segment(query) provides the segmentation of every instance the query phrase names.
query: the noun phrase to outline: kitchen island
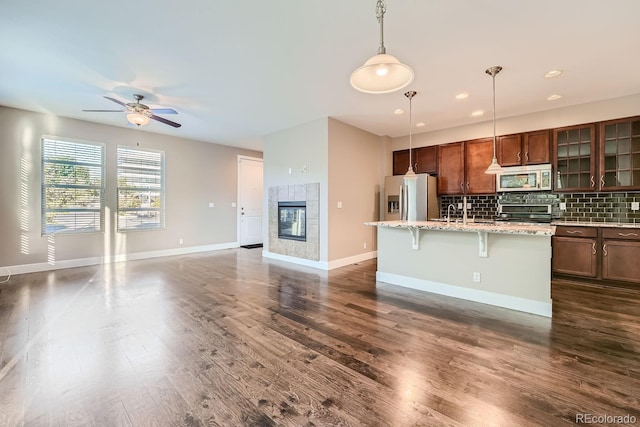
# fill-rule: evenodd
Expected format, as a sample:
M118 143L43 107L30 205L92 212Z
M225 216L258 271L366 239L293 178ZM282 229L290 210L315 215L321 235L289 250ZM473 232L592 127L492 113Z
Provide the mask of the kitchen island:
M365 223L378 228L378 261L376 277L377 281L526 312L551 318L551 237L555 231L555 226L547 224L503 223L466 223L426 221L381 221Z

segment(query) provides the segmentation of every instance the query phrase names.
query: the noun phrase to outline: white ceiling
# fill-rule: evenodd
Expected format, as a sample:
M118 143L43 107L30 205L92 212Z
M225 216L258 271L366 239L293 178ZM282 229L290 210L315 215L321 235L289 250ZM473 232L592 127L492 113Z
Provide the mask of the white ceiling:
M379 135L399 136L408 134L408 115L393 115L395 108L409 109L403 92L410 89L419 92L413 101L413 122L426 122L419 132L491 120L491 78L483 72L493 64L505 67L496 78L497 118L640 93L640 0L388 0L384 34L387 51L415 69L415 81L404 90L384 95L362 94L349 85L350 73L378 51L379 27L375 17L375 0L245 0L137 1L7 0L0 2L0 105L118 126L127 126L123 113L87 113L81 109L118 109L118 105L102 97L107 95L130 103L133 93L143 94L151 107L174 107L180 114L165 117L183 124L177 129L152 121L140 130L262 150L262 136L323 117L329 116ZM565 71L560 77L545 80L544 73L557 67ZM487 111L483 117L471 118L470 112L480 109ZM465 101L453 97L463 90L470 94ZM546 98L556 92L564 97L551 103Z

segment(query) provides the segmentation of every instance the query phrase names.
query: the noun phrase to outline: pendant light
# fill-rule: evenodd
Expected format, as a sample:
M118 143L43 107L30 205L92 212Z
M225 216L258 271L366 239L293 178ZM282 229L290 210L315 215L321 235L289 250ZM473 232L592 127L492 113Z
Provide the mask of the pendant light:
M415 176L415 173L413 169L412 152L412 98L416 95L416 91L409 91L404 94L409 100L409 164L407 174L406 172L405 177L410 176Z
M380 26L380 45L377 55L373 56L351 74L350 81L351 85L356 89L364 93L379 94L387 93L395 91L405 87L413 81L414 73L410 67L400 62L396 57L386 54L386 49L384 45L383 24L384 15L386 11L386 6L383 0L378 0L376 6L376 16Z
M416 95L416 91L409 91L404 94L409 100L410 107L409 108L409 164L407 173L403 177L405 195L404 196L406 218L409 221L417 221L417 176L413 170L412 151L412 98Z
M496 119L495 96L495 76L502 70L502 66L494 66L484 71L491 76L493 80L493 157L491 163L484 173L489 174L497 174L501 171L501 167L498 162L496 155L497 148L496 125Z

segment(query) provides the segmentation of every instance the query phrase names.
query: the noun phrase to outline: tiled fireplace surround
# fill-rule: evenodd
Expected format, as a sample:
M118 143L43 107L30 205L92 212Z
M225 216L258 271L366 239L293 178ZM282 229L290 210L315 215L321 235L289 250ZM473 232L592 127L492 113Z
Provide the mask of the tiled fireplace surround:
M311 183L309 184L304 184L270 187L268 208L269 220L268 232L269 242L269 252L294 257L317 261L319 260L319 197L320 183ZM290 202L293 201L306 201L306 241L302 241L283 239L278 238L278 202Z
M559 220L587 222L640 224L640 211L634 211L630 209L631 202L640 202L640 193L636 192L566 193L533 192L529 193L509 193L501 197L514 197L523 199L531 203L547 203L552 205L553 218ZM468 196L466 201L472 205L468 213L469 217L475 216L480 219L494 219L496 215L499 195L486 195L484 196ZM447 207L450 203L456 206L463 201L462 196L440 196L440 205L442 216L446 215ZM451 216L462 217L462 211L457 209ZM566 203L566 211L560 211L559 203Z

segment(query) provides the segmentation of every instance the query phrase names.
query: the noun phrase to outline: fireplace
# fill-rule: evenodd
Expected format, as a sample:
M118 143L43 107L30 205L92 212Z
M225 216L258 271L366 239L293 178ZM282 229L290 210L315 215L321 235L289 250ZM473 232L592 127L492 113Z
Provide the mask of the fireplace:
M278 238L291 240L306 241L306 201L283 201L278 203Z

